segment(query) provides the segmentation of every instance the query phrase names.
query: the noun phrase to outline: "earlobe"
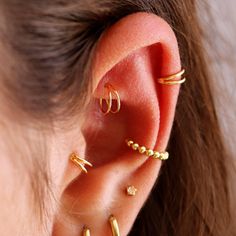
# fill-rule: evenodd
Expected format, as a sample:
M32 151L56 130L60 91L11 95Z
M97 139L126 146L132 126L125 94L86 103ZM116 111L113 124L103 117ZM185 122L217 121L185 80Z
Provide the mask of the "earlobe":
M127 235L138 213L152 189L162 163L157 159L168 159L165 151L169 138L174 116L179 89L179 84L169 85L158 83L158 79L175 74L181 70L178 46L174 33L167 23L155 15L144 13L138 13L126 17L110 28L102 37L96 50L95 59L93 67L94 93L94 98L89 111L86 115L86 121L83 127L83 132L86 143L86 155L93 164L87 175L80 175L71 181L62 195L62 200L69 208L73 208L73 212L79 212L74 216L67 216L77 222L82 233L83 224L88 226L91 231L91 235L110 235L110 229L107 223L110 215L114 214L119 222L121 235ZM101 111L99 104L100 99L116 100L119 96L121 105L117 112L110 112L112 108L110 102L106 103L109 112ZM133 185L139 190L133 198L128 197L124 190L129 185ZM107 83L111 84L113 92L115 91L119 94L111 99L109 94L103 95ZM139 144L137 148L139 152L125 143L127 138L134 140ZM79 235L71 232L67 226L68 235ZM141 150L141 146L145 147L145 153Z

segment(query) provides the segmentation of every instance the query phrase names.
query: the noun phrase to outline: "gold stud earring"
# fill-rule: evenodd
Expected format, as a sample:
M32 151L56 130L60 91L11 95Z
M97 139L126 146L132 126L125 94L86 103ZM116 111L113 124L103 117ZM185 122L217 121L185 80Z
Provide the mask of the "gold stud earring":
M76 153L72 153L70 156L70 160L76 165L83 171L86 173L88 173L87 169L84 167L87 165L91 167L93 167L93 165L89 162L84 159L79 157Z
M131 185L126 188L126 192L128 196L135 196L138 190L132 185Z
M150 149L146 148L145 146L141 146L137 143L136 143L132 140L126 140L126 143L128 147L132 148L132 150L137 151L141 154L143 154L149 157L151 157L155 159L163 160L167 160L169 157L169 153L165 151L164 152L160 152Z
M165 77L160 78L156 81L158 81L158 83L165 85L172 85L181 84L185 82L186 80L186 78L181 79L182 76L185 72L184 68L183 70L182 70L179 72L175 74Z
M111 84L107 83L106 83L104 87L107 91L108 98L106 99L105 99L101 97L100 100L100 108L103 114L105 115L111 112L112 113L114 114L119 112L121 108L121 102L119 94L114 88ZM116 100L117 106L115 110L113 108L112 110L113 98ZM107 107L105 110L103 108L104 100Z
M84 227L83 232L83 236L90 236L90 230L86 227Z
M109 219L110 224L112 232L112 236L120 236L120 233L118 223L116 219L112 214Z

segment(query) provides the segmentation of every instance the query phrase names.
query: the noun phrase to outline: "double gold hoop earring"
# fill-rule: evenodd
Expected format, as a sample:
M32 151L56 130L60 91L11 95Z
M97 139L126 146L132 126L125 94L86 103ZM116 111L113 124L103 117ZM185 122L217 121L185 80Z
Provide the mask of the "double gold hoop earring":
M184 68L183 70L182 70L179 72L175 74L165 77L160 78L156 81L158 81L158 83L165 85L172 85L183 84L186 80L186 78L184 78L182 79L183 74L184 76L185 70Z
M91 163L80 157L75 153L73 152L70 156L70 160L84 172L87 174L88 172L85 166L87 165L91 167L93 167L93 165Z
M114 114L119 112L121 108L121 102L119 94L114 88L111 84L107 83L104 86L104 87L107 91L107 95L104 95L109 97L105 99L106 98L101 97L100 100L100 108L103 114L105 115L109 113L113 113ZM113 109L113 98L116 101L117 105L116 104L116 109ZM104 109L104 102L105 100L106 108L107 109Z

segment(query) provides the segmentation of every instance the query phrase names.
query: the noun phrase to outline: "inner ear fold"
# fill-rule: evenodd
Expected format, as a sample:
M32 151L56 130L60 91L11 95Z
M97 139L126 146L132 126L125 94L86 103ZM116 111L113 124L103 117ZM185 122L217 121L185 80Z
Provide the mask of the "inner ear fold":
M83 129L83 133L87 144L86 156L91 158L95 166L103 165L108 162L121 157L127 150L125 144L125 140L131 137L135 137L139 142L154 145L158 136L160 112L159 109L158 94L156 78L160 75L160 69L162 65L162 46L158 43L140 49L133 52L112 68L101 80L95 93L95 98L91 104L91 107ZM109 82L119 94L121 101L121 108L120 113L104 115L99 106L99 96L103 96L105 90L104 85Z

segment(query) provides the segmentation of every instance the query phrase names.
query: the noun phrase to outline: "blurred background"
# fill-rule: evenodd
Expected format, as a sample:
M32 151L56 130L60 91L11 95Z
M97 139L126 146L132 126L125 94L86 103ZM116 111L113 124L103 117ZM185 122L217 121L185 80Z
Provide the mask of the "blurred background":
M200 18L204 27L205 41L209 52L210 58L209 63L211 63L215 77L214 76L215 101L217 105L220 121L224 136L230 151L235 161L235 167L231 168L232 176L232 202L233 204L232 209L236 219L236 167L236 112L236 11L236 0L209 0L205 1L199 0L198 5ZM236 231L236 224L235 226L235 233Z

